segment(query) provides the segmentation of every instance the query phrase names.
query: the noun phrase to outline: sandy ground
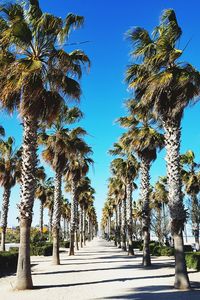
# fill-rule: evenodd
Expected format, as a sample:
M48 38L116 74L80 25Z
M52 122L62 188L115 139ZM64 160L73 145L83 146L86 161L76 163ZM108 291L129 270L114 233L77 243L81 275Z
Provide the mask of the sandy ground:
M200 300L200 272L189 271L189 275L193 288L191 291L178 291L173 289L174 275L174 265L173 260L166 257L152 258L152 269L145 269L141 267L141 253L137 252L135 257L129 257L119 249L115 248L111 242L107 242L98 238L96 238L73 256L68 256L66 251L61 253L61 265L57 266L51 265L51 257L32 257L32 266L33 282L36 289L27 291L13 291L11 286L14 286L15 277L11 276L5 277L0 279L0 300L63 300L106 299L122 299L145 300L171 300L175 299L186 300Z

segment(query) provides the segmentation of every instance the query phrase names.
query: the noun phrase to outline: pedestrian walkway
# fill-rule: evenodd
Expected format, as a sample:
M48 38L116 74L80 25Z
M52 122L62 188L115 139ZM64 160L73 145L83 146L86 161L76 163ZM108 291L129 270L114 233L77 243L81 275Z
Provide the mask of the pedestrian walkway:
M61 253L61 265L57 266L51 265L51 257L32 257L32 266L33 282L36 289L27 291L11 291L14 284L14 276L10 276L0 279L0 300L73 300L108 299L161 300L200 300L200 272L190 272L189 275L191 281L197 288L191 291L187 292L178 291L173 289L174 275L174 264L173 260L166 257L152 259L152 269L145 269L141 267L141 253L137 252L135 257L129 257L120 249L114 247L112 242L108 242L99 238L95 238L92 242L88 242L87 246L78 251L75 256L68 256L66 250Z

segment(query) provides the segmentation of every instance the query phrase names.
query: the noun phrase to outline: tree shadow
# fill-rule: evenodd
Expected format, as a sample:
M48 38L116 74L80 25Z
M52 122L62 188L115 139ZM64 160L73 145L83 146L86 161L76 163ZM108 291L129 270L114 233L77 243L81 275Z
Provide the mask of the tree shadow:
M42 272L38 273L38 272L32 274L35 275L47 275L56 274L73 273L90 272L100 271L117 270L121 270L126 269L124 270L133 269L143 269L145 268L141 265L122 265L124 266L115 267L109 268L111 267L103 268L90 269L76 270L70 270L58 271L46 272ZM155 265L151 266L151 269L159 269L165 267L172 268L175 266L173 265L170 266L169 264L165 265L161 263L158 264L153 264ZM163 277L165 277L174 276L171 274L167 274L169 275L163 276ZM142 279L148 278L149 277L142 277ZM157 276L156 276L157 279L159 277ZM150 278L154 278L155 277L150 277ZM162 276L158 276L161 278Z
M122 282L135 280L150 279L162 278L166 278L174 276L174 274L165 274L167 275L149 276L133 277L119 278L111 279L96 281L85 282L81 282L66 284L62 284L42 285L34 286L34 289L41 289L58 288L62 288L78 286L91 285L96 284L100 284L116 282ZM60 273L65 273L65 271L64 271ZM53 273L54 274L58 272ZM170 288L172 288L171 285Z
M126 294L117 295L104 298L95 298L98 299L122 299L143 300L181 300L199 300L200 298L200 287L199 283L195 282L191 282L192 289L190 290L185 291L173 289L173 287L171 286L165 285L147 286L136 288L129 290L128 289Z

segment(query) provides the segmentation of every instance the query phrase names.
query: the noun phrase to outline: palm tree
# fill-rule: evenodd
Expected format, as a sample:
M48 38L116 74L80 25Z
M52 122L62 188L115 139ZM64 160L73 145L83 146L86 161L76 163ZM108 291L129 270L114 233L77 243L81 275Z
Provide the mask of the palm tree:
M200 209L199 202L197 196L199 194L200 190L200 177L198 172L200 165L195 162L195 155L193 151L189 149L186 153L180 156L180 160L182 168L182 179L185 186L185 190L187 194L191 197L192 202L191 209L191 214L192 224L193 234L195 238L196 249L199 250L199 232L200 216L199 218Z
M123 183L125 191L124 204L124 212L126 212L126 205L128 209L128 221L127 225L128 233L128 254L130 255L134 255L133 242L132 238L133 234L133 229L132 208L132 192L133 188L136 188L136 186L133 182L133 180L137 177L139 166L139 165L136 159L132 154L128 154L124 159L122 158L117 158L112 161L111 165L111 169L114 175L120 174L120 177ZM125 237L126 228L126 224L125 225L124 223L123 236ZM117 152L120 146L118 143L117 150ZM121 148L121 153L123 152L123 148ZM125 220L125 223L126 223L126 216L124 216ZM124 156L125 154L127 152L124 152Z
M119 179L115 176L114 176L109 179L108 192L109 197L113 197L113 207L115 215L115 245L121 248L121 204L122 200L121 183Z
M141 178L140 193L140 197L143 202L143 238L144 242L143 247L143 266L150 266L151 262L149 245L150 239L150 209L149 205L150 187L150 169L152 161L156 160L157 154L157 149L162 149L164 141L163 135L151 126L151 124L153 117L144 107L138 105L134 99L132 99L127 102L127 106L131 114L129 116L120 118L118 120L121 126L128 128L128 132L124 133L121 139L123 146L127 151L136 153L140 160L140 172Z
M0 152L1 156L0 161L0 184L3 188L3 192L2 213L1 226L2 230L1 237L1 251L5 251L5 242L6 234L7 222L9 205L10 199L11 189L15 184L19 174L19 151L18 151L13 147L14 143L14 139L12 137L8 137L7 141L0 140Z
M162 13L160 24L154 30L152 38L144 28L137 28L129 32L129 36L134 48L132 53L141 59L141 64L132 64L129 68L127 74L127 78L130 88L135 88L136 96L138 100L152 109L161 122L165 132L165 145L167 153L166 159L167 163L167 173L169 193L169 207L171 219L171 231L174 239L175 255L175 280L174 287L182 289L190 288L185 261L182 233L186 219L186 212L184 208L181 187L180 162L179 156L181 136L181 122L185 106L186 108L193 98L199 95L200 91L200 73L191 65L187 63L181 63L179 59L184 51L176 48L182 33L182 31L178 24L175 12L172 10L166 10Z
M73 153L76 149L78 143L80 139L79 136L84 135L85 131L81 128L76 128L70 131L66 126L75 122L79 120L83 115L77 107L69 109L67 106L63 105L61 109L58 117L53 121L49 130L47 128L46 133L43 129L40 135L38 141L46 147L43 151L42 155L45 161L50 164L53 169L55 173L54 184L54 200L53 215L52 224L53 246L53 264L60 264L59 251L59 234L60 228L61 206L61 198L62 194L61 192L62 178L67 168L67 163L69 159L69 155Z
M169 232L168 227L168 219L169 217L167 213L166 215L166 206L168 203L168 192L167 181L167 177L163 176L164 177L159 177L158 181L155 183L154 187L151 192L150 199L151 199L150 204L151 209L152 209L156 212L155 221L155 232L158 237L158 242L159 240L160 244L164 244L164 243L168 244L168 236ZM152 225L153 228L153 219L151 223Z
M80 207L80 245L82 248L84 243L85 245L85 233L86 223L85 225L86 210L88 206L91 201L93 202L93 196L95 192L95 191L91 186L91 180L86 176L82 178L81 179L78 185L78 189L77 194L78 200Z
M136 240L141 240L141 242L143 237L142 230L143 226L142 222L143 208L143 203L141 199L138 200L133 202L133 211L134 229L134 233Z
M78 188L77 188L80 181L87 173L89 169L89 165L94 162L93 161L92 159L87 156L92 153L92 150L83 140L79 138L75 146L74 150L68 160L67 163L66 167L65 180L70 182L71 188L72 201L71 206L71 214L70 237L70 248L69 255L74 255L74 251L75 233L76 235L76 243L78 249L78 238L77 234L78 230Z
M89 236L89 240L92 240L97 233L98 229L98 225L96 211L94 206L93 204L88 207L88 218Z
M54 190L53 179L54 178L50 177L46 180L46 196L47 196L46 200L44 204L44 207L48 208L49 224L49 240L53 239L52 238L52 221L53 215L54 197Z
M46 175L43 167L39 167L41 168L37 168L36 173L37 181L37 185L35 193L35 197L39 199L40 201L40 223L39 221L40 227L40 232L42 236L43 230L43 213L45 205L45 204L48 200L49 194L49 177L46 181Z
M69 238L69 225L71 213L71 209L70 205L71 207L69 200L63 197L62 198L61 211L61 215L63 219L63 238L65 241L66 237Z
M57 115L60 108L60 104L65 100L61 96L79 99L81 94L80 87L77 81L71 78L72 75L78 78L81 76L81 63L88 63L88 58L82 51L78 50L68 53L63 50L63 44L68 40L71 29L80 27L83 24L84 18L76 15L69 14L64 21L60 18L42 12L40 8L38 0L30 1L27 2L26 9L23 5L17 4L12 4L1 6L1 19L4 25L0 37L0 43L6 47L9 44L12 54L11 59L6 60L0 72L0 97L2 102L2 106L11 111L17 107L22 118L24 132L23 137L22 165L21 188L21 201L19 206L20 216L20 244L17 274L17 278L16 289L29 289L33 286L31 277L30 258L30 230L32 219L32 211L36 186L35 171L37 160L36 149L37 151L37 130L39 120L46 121L52 121ZM56 190L60 187L55 186Z

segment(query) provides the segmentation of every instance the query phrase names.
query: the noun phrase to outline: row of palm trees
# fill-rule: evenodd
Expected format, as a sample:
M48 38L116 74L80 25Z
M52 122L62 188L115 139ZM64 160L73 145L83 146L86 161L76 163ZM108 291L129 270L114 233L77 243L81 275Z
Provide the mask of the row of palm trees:
M175 12L170 9L164 11L158 24L150 35L146 29L139 27L129 30L127 35L132 47L131 55L132 61L126 72L126 81L130 90L133 90L133 96L127 102L128 116L118 119L120 125L128 129L115 145L111 153L120 156L112 161L111 165L112 177L108 195L112 195L113 181L119 181L117 185L114 198L117 203L121 200L126 199L122 203L122 245L124 249L125 237L125 221L127 217L128 225L129 254L134 252L130 248L132 236L131 228L132 224L131 198L132 190L136 187L131 184L138 174L137 170L140 169L140 198L142 202L143 238L144 242L143 251L143 266L151 265L149 246L150 236L150 169L152 162L156 159L158 151L165 147L166 151L167 175L167 200L170 216L171 233L174 241L175 257L175 287L182 289L190 288L184 256L183 231L187 216L186 210L183 203L182 176L186 187L186 192L190 193L196 212L198 207L197 198L199 182L195 173L194 175L193 155L189 155L189 160L185 159L185 163L191 167L190 173L181 170L180 148L181 136L181 122L185 108L200 94L200 74L191 64L180 62L183 51L177 48L182 32L177 20ZM195 219L196 228L198 232L199 220ZM130 212L124 213L126 204ZM139 159L138 163L134 155Z
M16 285L16 289L29 289L33 287L30 260L30 232L34 201L36 195L37 181L38 156L37 152L38 146L43 148L42 157L52 168L54 172L54 188L53 195L54 199L52 209L53 262L59 265L59 238L62 190L62 182L63 178L67 181L68 187L72 195L70 236L71 236L70 254L73 254L74 237L77 230L78 216L77 210L78 206L78 198L83 196L78 190L83 178L87 180L85 176L92 161L90 157L92 150L83 139L87 132L79 127L70 130L67 126L81 119L82 114L78 108L67 108L65 100L74 100L79 101L81 96L81 89L79 81L82 75L82 66L88 68L90 64L89 57L81 50L75 50L71 52L65 52L65 45L69 43L70 33L84 24L84 17L69 13L64 20L49 13L44 13L41 9L38 0L29 0L21 4L14 2L0 6L0 98L2 108L10 112L17 110L21 118L23 127L23 139L20 157L20 183L21 187L19 208L20 234L20 243ZM82 209L88 206L91 226L96 223L96 213L93 205L89 205L87 201L92 202L94 192L88 181L88 189L85 195L86 200L82 199ZM9 191L5 190L5 199Z

